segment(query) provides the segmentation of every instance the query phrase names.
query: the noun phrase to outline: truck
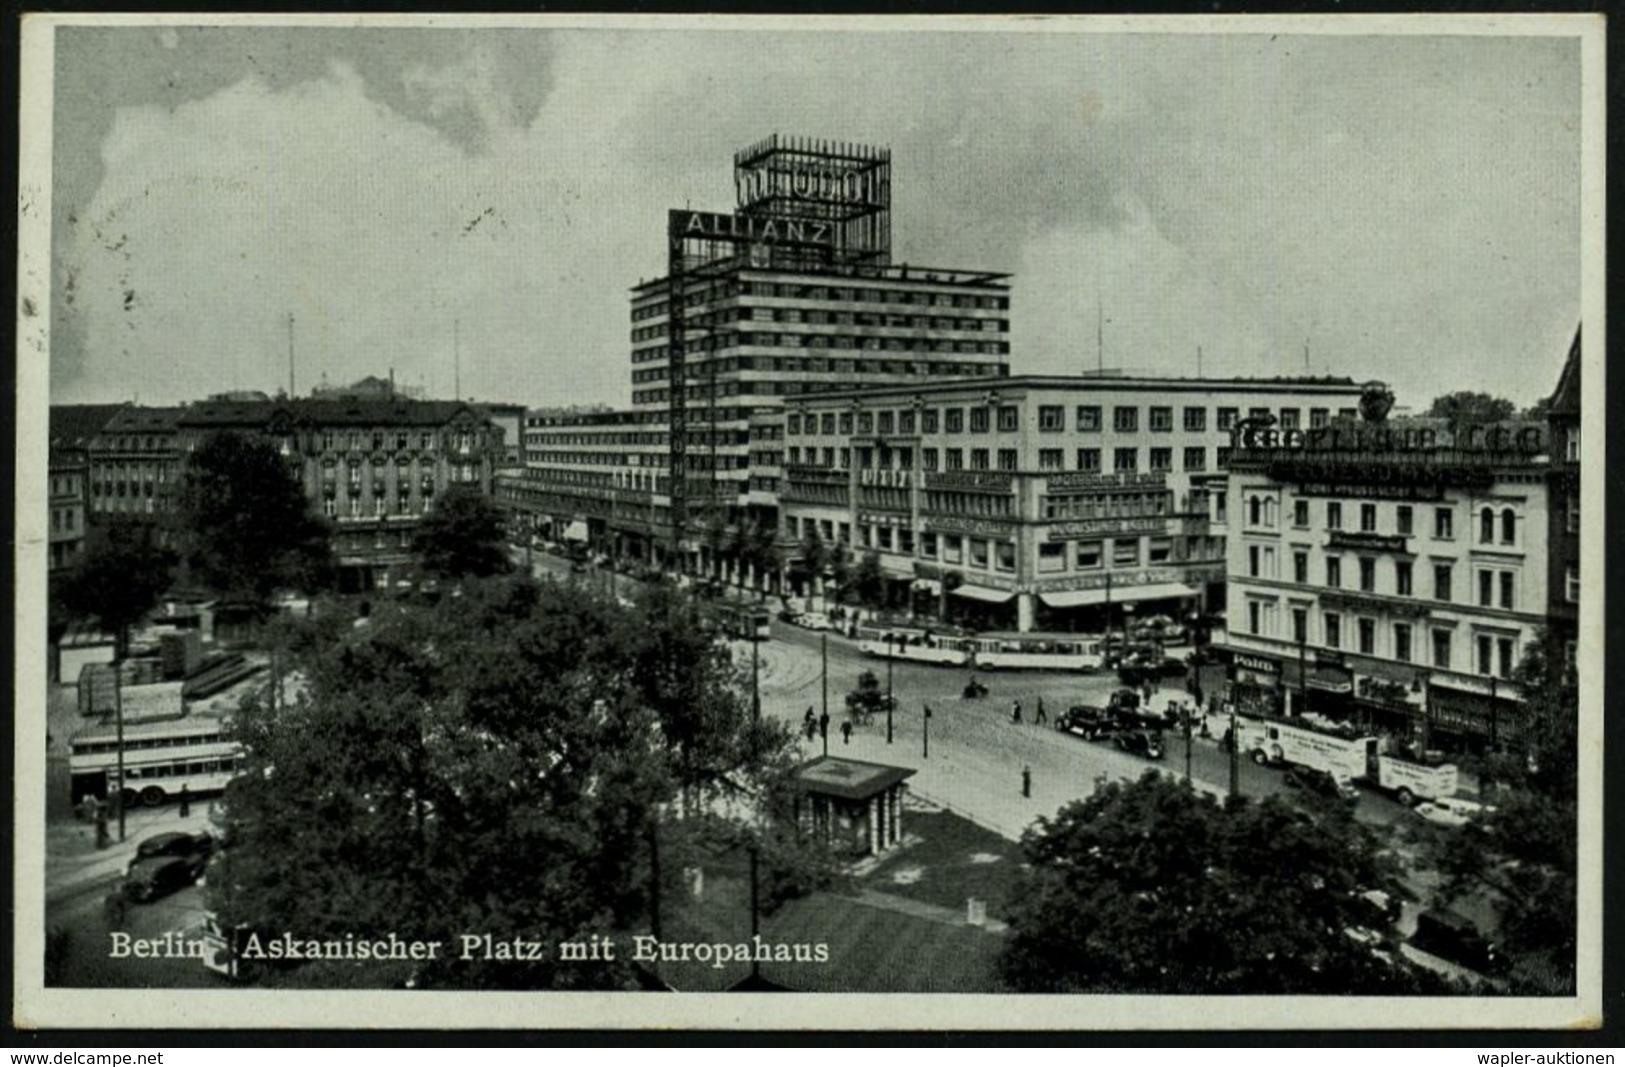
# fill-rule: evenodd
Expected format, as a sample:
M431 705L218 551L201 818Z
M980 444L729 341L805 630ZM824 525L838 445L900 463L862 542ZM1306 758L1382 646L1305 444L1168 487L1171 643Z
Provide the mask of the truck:
M1273 719L1237 718L1237 731L1240 749L1261 765L1296 766L1326 772L1342 784L1359 782L1393 796L1405 806L1455 794L1460 776L1454 764L1426 764L1381 751L1380 739L1354 731L1333 732L1306 724Z

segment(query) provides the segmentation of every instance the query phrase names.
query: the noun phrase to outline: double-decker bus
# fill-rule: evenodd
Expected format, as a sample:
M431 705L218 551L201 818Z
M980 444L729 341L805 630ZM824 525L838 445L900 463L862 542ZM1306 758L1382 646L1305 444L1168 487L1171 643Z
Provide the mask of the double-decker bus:
M229 737L220 719L200 716L176 720L126 725L123 734L124 759L123 802L128 807L138 802L155 807L185 791L191 796L220 792L237 773L243 753L242 745ZM75 737L70 744L71 798L76 805L86 797L106 798L118 785L118 734L114 727L99 727Z
M963 667L971 662L975 639L948 634L939 634L925 630L864 624L859 626L857 633L860 652L876 657L941 665Z
M1080 671L1098 670L1103 666L1104 652L1099 638L1090 635L1029 632L1025 633L990 633L979 635L975 642L975 663L983 669L1050 669Z
M714 606L714 615L722 633L729 639L761 641L771 639L772 610L764 604L736 604L720 603Z

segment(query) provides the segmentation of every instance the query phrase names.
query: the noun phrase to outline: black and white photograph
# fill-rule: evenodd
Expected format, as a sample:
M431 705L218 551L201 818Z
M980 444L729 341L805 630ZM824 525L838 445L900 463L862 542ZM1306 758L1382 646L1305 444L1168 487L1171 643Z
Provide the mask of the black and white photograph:
M1601 1025L1603 177L1602 17L152 16L31 15L23 23L17 328L15 1022L17 1026L854 1029L1586 1028Z

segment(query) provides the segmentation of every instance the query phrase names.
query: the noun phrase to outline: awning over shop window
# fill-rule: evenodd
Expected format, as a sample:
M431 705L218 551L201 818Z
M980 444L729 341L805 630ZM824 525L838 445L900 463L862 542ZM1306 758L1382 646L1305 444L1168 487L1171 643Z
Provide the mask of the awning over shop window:
M1346 669L1317 665L1308 665L1308 688L1316 690L1337 693L1350 693L1353 688L1352 676ZM1300 684L1300 675L1298 662L1287 660L1282 663L1282 675L1284 684L1289 688L1297 688Z
M1195 597L1198 591L1182 583L1171 582L1132 586L1114 587L1111 593L1111 601L1118 603L1181 597Z
M1067 608L1104 603L1106 599L1106 591L1102 589L1044 593L1039 594L1039 599L1047 606L1053 608Z
M1007 602L1015 595L1013 591L999 590L967 584L952 590L953 594L959 596L988 603L1001 604Z
M562 536L564 540L569 541L584 542L588 540L588 533L587 524L582 520L574 520L567 525Z

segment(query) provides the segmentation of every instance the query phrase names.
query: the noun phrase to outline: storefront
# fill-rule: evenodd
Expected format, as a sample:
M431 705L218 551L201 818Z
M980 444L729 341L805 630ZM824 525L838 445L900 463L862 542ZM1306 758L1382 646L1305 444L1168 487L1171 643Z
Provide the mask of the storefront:
M1321 649L1301 665L1297 659L1286 659L1281 664L1281 683L1286 693L1286 705L1294 715L1311 711L1338 721L1354 720L1357 716L1353 704L1354 681L1349 666L1332 657L1336 654Z
M1485 751L1496 748L1518 734L1522 725L1523 709L1522 703L1491 695L1432 684L1427 687L1425 738L1428 747L1449 750Z
M1230 661L1229 698L1238 713L1254 715L1277 715L1283 712L1282 681L1282 662L1277 658L1253 652L1226 650Z

